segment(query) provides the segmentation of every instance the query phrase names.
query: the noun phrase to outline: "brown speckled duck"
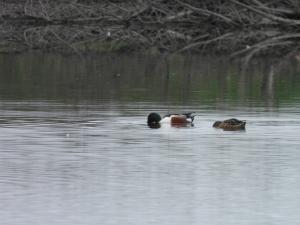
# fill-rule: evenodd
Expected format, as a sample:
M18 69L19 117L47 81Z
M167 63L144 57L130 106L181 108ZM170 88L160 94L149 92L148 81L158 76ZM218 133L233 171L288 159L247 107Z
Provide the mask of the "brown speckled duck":
M243 130L245 129L246 121L243 121L233 118L230 119L222 121L216 121L213 125L213 127L217 128L221 128L221 129L234 131L235 130Z

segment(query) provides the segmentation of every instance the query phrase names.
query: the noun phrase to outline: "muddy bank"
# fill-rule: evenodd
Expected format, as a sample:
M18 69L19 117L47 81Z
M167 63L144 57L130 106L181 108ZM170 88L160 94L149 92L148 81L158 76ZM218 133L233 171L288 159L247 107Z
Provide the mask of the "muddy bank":
M268 54L285 55L298 55L300 32L300 3L296 1L275 0L271 1L261 0L243 1L233 0L225 1L219 0L215 1L177 0L172 1L158 0L150 1L146 0L122 1L76 1L72 0L56 1L47 1L22 0L18 1L1 1L0 6L0 52L23 51L34 49L56 51L73 51L77 52L92 51L122 51L143 50L171 52L185 52L216 53L229 54L235 57L243 56L249 59L256 55Z

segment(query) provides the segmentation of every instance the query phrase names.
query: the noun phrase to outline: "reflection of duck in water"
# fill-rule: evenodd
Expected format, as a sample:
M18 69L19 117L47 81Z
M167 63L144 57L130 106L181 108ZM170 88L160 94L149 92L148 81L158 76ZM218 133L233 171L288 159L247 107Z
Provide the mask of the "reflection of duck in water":
M245 129L246 121L243 121L233 118L231 119L230 119L222 121L216 121L213 125L213 127L217 128L221 128L225 130L230 130L234 131L235 130L243 130Z
M192 125L195 115L194 116L192 112L191 113L175 114L171 114L165 115L162 119L161 116L157 113L150 113L148 116L147 123L149 127L154 128L159 128L161 123L167 123L171 124L171 126L181 127L189 125Z

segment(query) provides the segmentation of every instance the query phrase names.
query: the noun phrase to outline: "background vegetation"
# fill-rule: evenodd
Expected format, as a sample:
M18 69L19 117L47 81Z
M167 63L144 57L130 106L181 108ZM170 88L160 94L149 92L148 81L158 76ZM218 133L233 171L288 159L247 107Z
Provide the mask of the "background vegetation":
M89 51L119 51L137 49L156 51L179 52L192 51L206 53L229 53L233 56L246 56L247 61L257 54L273 54L297 56L299 48L300 30L300 2L296 0L200 0L175 0L171 1L163 0L104 0L100 1L90 0L12 0L0 2L0 51L22 51L30 49L72 50L76 52Z

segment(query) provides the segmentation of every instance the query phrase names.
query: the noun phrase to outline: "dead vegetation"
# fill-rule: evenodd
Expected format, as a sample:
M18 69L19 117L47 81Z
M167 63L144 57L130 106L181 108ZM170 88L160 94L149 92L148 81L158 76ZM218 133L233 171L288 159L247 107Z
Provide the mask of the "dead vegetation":
M5 50L5 46L14 46L17 50L38 49L70 49L77 52L86 50L101 49L108 45L110 49L147 49L154 48L160 51L175 52L185 52L189 51L205 53L229 53L234 57L245 56L247 61L257 54L297 54L299 49L300 31L300 2L296 0L217 0L213 1L205 0L200 1L192 0L175 0L171 1L163 0L104 0L100 1L90 0L26 0L14 1L10 0L0 3L0 48Z

